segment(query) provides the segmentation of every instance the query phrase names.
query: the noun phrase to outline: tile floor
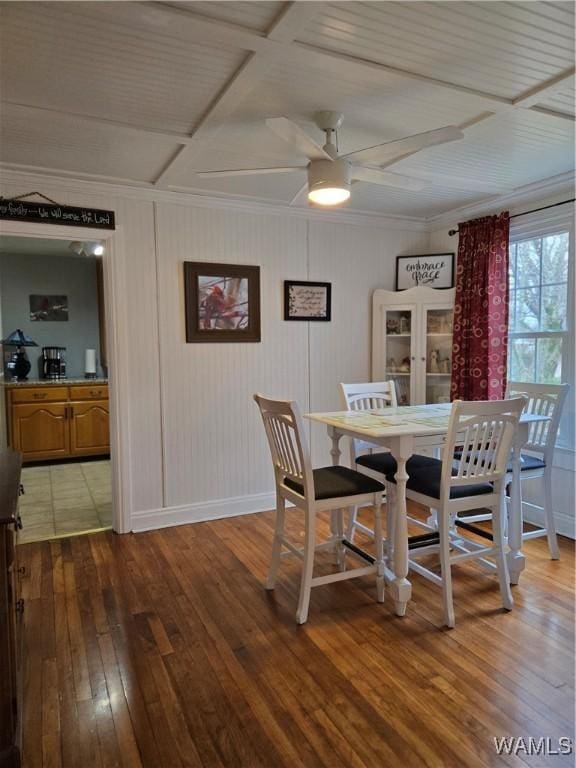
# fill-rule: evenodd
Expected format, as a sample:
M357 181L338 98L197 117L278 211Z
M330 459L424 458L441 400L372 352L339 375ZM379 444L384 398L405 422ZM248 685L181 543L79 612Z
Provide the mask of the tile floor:
M110 460L91 461L31 467L24 467L22 471L22 482L25 492L20 498L19 507L23 528L19 533L19 543L48 539L56 536L69 535L89 530L109 528L112 522Z

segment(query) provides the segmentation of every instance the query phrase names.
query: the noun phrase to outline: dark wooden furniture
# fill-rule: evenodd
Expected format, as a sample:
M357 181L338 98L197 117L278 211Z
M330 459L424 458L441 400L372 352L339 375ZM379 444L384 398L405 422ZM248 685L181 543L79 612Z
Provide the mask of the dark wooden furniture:
M18 768L20 764L20 715L19 644L19 620L24 605L19 597L16 551L16 536L20 523L17 511L17 504L20 482L21 455L11 451L2 451L0 455L0 768Z
M51 460L73 457L109 454L109 418L108 385L104 383L68 384L64 381L56 385L36 383L28 385L7 385L7 421L9 429L9 444L13 449L22 452L23 461Z

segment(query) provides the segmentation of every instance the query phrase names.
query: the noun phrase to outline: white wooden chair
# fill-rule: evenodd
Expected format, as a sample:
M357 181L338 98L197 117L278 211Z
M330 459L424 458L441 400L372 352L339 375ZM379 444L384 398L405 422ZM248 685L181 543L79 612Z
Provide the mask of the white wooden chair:
M444 624L455 627L452 587L451 564L470 559L479 559L484 566L497 571L504 608L511 611L513 603L506 560L504 530L506 472L514 434L526 400L522 397L503 401L473 402L454 401L442 459L434 467L428 466L413 470L407 482L406 495L408 499L438 511L438 543L411 552L410 569L443 588ZM487 546L462 536L453 525L459 514L478 507L479 503L491 511L493 531L491 544ZM439 551L441 576L412 558ZM457 446L464 449L456 452Z
M341 399L346 410L354 411L384 409L397 406L396 388L393 380L388 381L361 383L340 383ZM359 471L384 482L387 475L394 474L397 468L395 459L386 449L369 442L350 438L350 465ZM358 506L351 511L347 531L348 541L353 541L355 531L358 530L372 538L374 531L358 521ZM430 464L434 461L428 457L416 454L410 458L406 465L408 473L416 467ZM393 520L391 510L392 504L387 504L387 540L392 541L392 526ZM435 529L417 519L410 518L410 522L429 531ZM391 491L387 486L386 495Z
M294 554L304 560L296 619L299 624L305 623L308 616L311 589L317 586L370 574L376 575L377 598L380 603L384 600L384 568L382 560L381 503L383 484L358 472L343 466L329 466L312 470L309 447L306 439L299 407L296 402L272 400L257 394L253 396L260 409L271 453L274 470L276 491L276 519L271 561L266 585L266 589L273 589L282 555ZM374 564L345 571L343 512L345 508L364 503L374 506L376 559ZM303 549L299 549L284 537L285 502L290 502L303 511L305 516L305 539ZM313 577L314 556L317 549L332 549L337 553L340 569L338 573ZM315 528L317 513L331 511L334 534L329 541L316 546Z
M569 384L556 385L515 382L508 382L507 398L522 396L528 398L524 413L548 416L549 421L535 423L530 426L528 441L521 454L521 480L543 478L543 507L523 500L523 505L530 506L543 511L544 527L522 533L524 539L547 536L551 559L555 560L559 559L559 552L553 508L552 491L552 474L554 453L560 422L561 415L569 389ZM482 513L465 517L467 523L490 519L490 514ZM507 468L506 487L512 482L512 465L510 461Z

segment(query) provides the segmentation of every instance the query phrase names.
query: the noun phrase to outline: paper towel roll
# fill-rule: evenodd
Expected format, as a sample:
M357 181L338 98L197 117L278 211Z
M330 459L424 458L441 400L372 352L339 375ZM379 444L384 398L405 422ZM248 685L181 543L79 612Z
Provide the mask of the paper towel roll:
M96 351L93 349L85 349L85 374L96 374Z

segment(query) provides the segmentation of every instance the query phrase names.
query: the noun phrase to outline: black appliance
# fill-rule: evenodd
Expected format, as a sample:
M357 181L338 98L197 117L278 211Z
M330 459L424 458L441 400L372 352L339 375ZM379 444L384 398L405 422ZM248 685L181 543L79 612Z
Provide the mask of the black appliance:
M58 380L66 378L66 363L65 359L66 347L42 347L42 378L50 380Z

